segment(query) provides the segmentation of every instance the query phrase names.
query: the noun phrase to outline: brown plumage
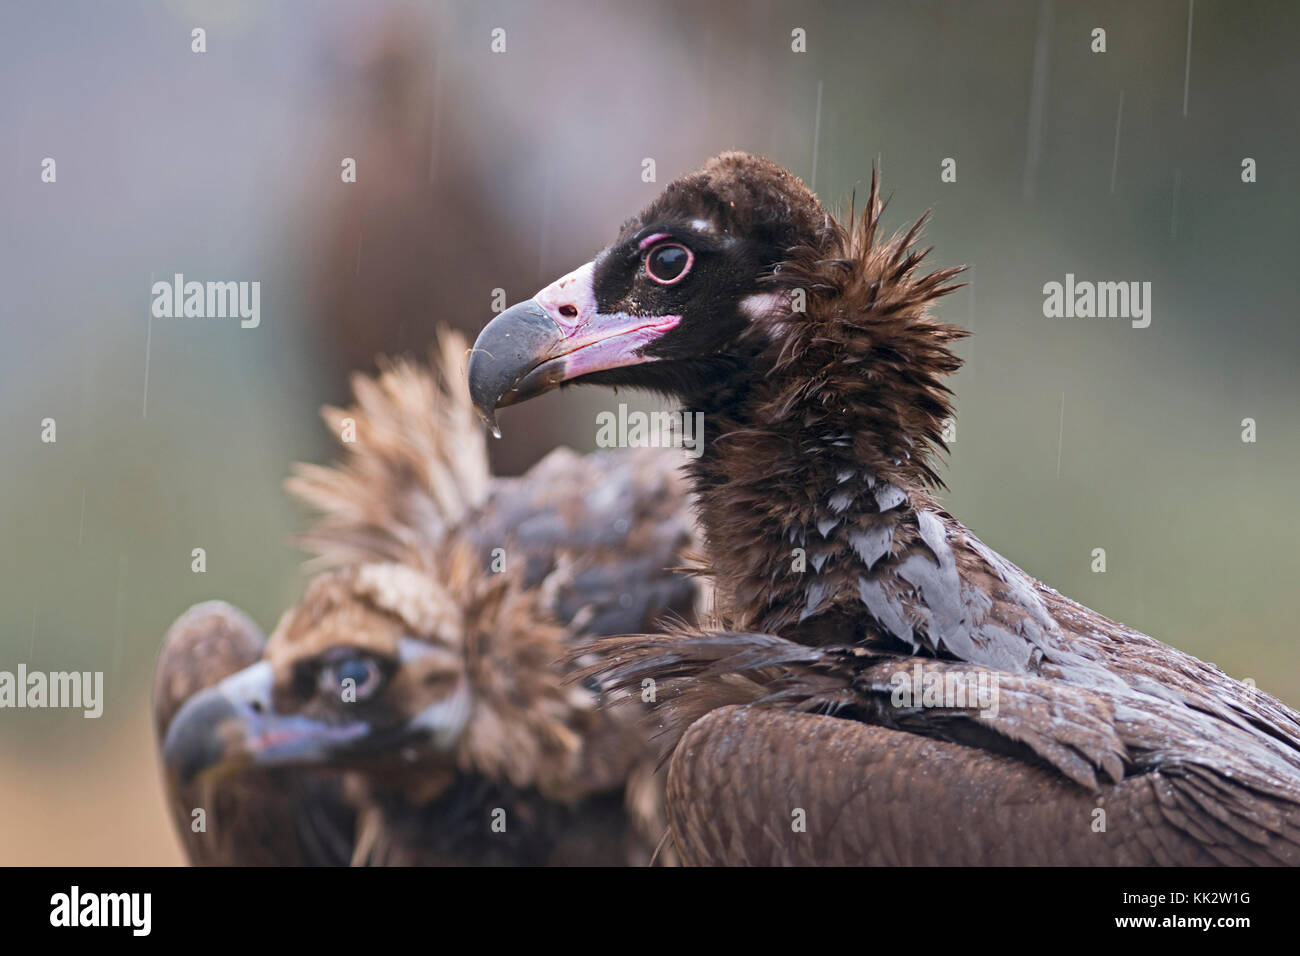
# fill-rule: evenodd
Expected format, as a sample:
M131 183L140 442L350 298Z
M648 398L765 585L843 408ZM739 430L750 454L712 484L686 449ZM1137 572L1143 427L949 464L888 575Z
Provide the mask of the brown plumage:
M713 627L598 641L607 659L587 673L638 693L652 680L670 748L669 813L677 849L691 863L1300 863L1300 715L1262 691L1057 594L990 549L936 503L934 458L951 407L943 379L960 365L948 345L963 333L928 314L959 270L920 271L919 224L885 240L875 176L863 216L838 224L794 176L765 160L730 152L667 188L598 259L495 319L480 336L470 368L470 389L484 415L568 381L641 386L669 393L706 417L705 452L690 465L717 600Z
M282 781L312 780L330 770L356 819L347 840L352 862L376 864L619 864L648 862L664 831L662 780L653 774L653 750L630 708L602 709L595 687L571 684L561 663L582 639L651 627L662 615L691 616L697 588L674 571L692 540L683 482L663 455L555 451L520 479L490 477L482 437L463 389L464 340L446 336L435 377L408 363L394 363L377 379L355 378L356 407L324 411L346 454L338 467L300 466L288 487L322 514L303 538L321 570L257 655L251 646L201 681L176 683L168 654L160 662L159 682L184 706L160 709L158 722L178 821L189 817L198 784L238 789L248 821L265 815L265 790L246 791L272 767ZM210 825L208 836L185 835L195 861L236 863ZM296 792L286 787L274 795L281 804Z

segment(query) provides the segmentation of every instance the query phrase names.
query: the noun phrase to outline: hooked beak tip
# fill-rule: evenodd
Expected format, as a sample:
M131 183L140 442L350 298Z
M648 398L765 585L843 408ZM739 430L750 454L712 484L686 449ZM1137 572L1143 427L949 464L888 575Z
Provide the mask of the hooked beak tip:
M238 723L238 713L230 701L216 688L209 688L187 701L173 719L164 738L162 752L164 765L184 784L188 784L205 771L224 765L235 756L228 749L220 728Z
M549 358L562 337L561 331L535 300L528 300L511 307L490 321L479 334L471 351L467 371L470 396L476 411L495 437L501 437L496 417L497 410L544 390L551 382L534 382L532 373Z

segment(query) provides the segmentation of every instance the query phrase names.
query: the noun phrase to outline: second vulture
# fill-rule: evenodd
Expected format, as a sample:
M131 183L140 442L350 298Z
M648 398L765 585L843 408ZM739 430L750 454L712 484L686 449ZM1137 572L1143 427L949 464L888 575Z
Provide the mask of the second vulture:
M598 257L487 324L469 364L470 394L491 424L497 409L571 382L654 389L705 415L705 449L690 466L716 596L717 626L605 640L606 661L592 672L616 687L658 686L659 719L679 736L668 771L668 814L676 847L685 862L701 864L1294 864L1300 862L1300 715L1273 697L1055 592L988 547L937 503L934 458L952 405L942 379L960 366L949 346L964 333L928 314L960 269L920 272L919 223L894 238L882 237L876 176L863 214L839 223L795 176L763 158L728 152L668 186Z
M559 664L583 639L652 627L662 614L692 617L697 585L674 571L692 540L684 483L664 455L644 452L607 452L584 456L559 448L518 479L490 476L483 436L464 388L465 340L447 334L432 374L408 362L395 363L377 378L354 377L357 405L324 414L346 455L337 467L301 466L289 489L321 512L304 542L324 567L267 640L245 615L218 601L198 605L177 620L166 638L156 674L155 713L172 813L192 862L227 864L626 864L650 862L665 830L654 748L627 708L601 709L594 684L574 684Z

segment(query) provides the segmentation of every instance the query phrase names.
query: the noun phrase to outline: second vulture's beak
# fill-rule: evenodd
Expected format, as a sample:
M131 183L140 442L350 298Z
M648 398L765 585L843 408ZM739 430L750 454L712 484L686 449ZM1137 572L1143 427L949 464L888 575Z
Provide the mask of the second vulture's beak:
M334 725L293 714L278 714L272 706L273 673L270 662L260 661L189 698L172 720L163 743L164 765L185 784L201 773L219 775L249 767L325 762L338 748L345 748L368 736L371 727L360 721Z
M593 285L595 263L588 263L541 290L534 298L513 306L490 321L477 338L468 363L469 393L480 415L496 434L495 411L553 389L564 383L595 372L655 361L643 354L644 348L680 323L680 315L642 316L598 311Z

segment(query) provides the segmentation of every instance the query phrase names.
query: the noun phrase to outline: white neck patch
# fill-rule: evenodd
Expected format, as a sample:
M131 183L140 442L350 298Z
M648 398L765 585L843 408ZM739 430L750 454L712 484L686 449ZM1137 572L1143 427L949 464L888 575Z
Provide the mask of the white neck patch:
M779 290L752 294L741 300L739 306L742 313L753 319L771 318L788 313L790 305L790 293L786 290Z

